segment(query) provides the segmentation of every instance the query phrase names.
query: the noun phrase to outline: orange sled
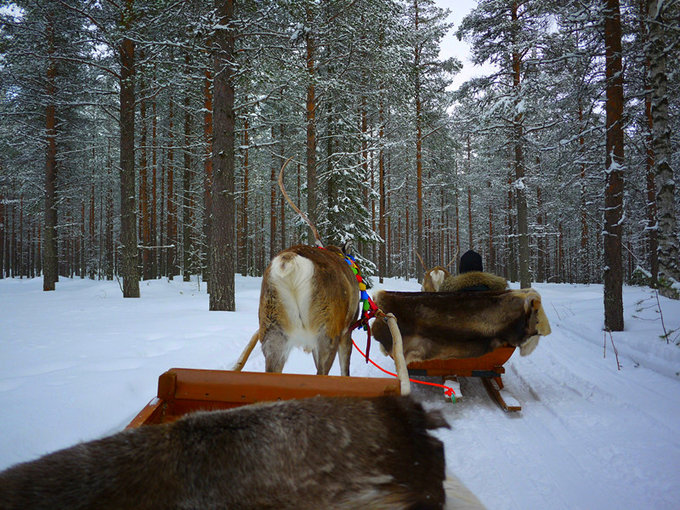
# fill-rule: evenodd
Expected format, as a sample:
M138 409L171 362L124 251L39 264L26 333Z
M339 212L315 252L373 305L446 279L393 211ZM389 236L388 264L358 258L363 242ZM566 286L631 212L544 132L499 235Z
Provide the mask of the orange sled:
M142 425L166 423L174 421L183 415L194 411L226 409L259 402L303 398L317 396L341 396L366 397L400 394L399 379L265 373L243 372L173 368L162 374L159 378L157 397L151 400L130 423L127 428L138 427Z

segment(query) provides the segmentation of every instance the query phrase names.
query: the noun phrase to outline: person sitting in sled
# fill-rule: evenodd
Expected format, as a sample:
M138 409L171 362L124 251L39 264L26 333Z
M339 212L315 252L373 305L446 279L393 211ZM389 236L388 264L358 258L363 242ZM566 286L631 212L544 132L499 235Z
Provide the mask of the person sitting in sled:
M442 284L439 290L441 292L472 291L498 291L505 290L508 285L505 278L489 273L483 272L482 258L478 253L472 250L469 250L461 256L459 270L460 274L447 277Z

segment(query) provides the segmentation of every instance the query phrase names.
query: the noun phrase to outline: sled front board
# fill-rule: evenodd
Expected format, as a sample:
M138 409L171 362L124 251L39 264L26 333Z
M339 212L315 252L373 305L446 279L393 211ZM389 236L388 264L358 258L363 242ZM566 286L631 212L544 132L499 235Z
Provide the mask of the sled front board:
M384 395L400 395L399 380L392 378L375 378L244 372L172 368L159 377L158 394L130 423L127 428L137 427L142 425L172 422L185 414L196 411L227 409L258 402L304 398L320 395L328 396L369 397Z

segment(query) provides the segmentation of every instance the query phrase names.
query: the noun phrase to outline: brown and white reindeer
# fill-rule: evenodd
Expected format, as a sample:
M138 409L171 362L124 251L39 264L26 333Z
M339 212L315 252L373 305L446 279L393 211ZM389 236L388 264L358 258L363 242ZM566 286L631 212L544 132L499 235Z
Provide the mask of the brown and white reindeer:
M265 371L270 372L281 372L293 347L300 347L313 354L318 375L327 375L338 352L341 374L348 377L352 344L350 336L352 327L359 314L360 291L357 279L346 259L345 247L341 248L334 246L323 247L317 230L304 213L300 211L290 199L283 186L283 173L291 157L282 166L278 179L279 186L284 196L293 209L304 219L311 228L318 246L297 245L283 250L274 257L263 275L258 313L259 327L244 350L233 370L241 371L255 345L260 340L265 359ZM410 390L406 368L402 352L396 352L397 368L400 377L402 394L407 394ZM398 334L394 318L389 326L391 332ZM395 342L395 350L399 350L401 343L400 336Z
M437 266L428 269L420 253L416 251L416 254L425 272L421 288L423 292L438 292L445 279L451 275L451 274L446 268L450 267L452 263L456 260L458 255L457 252L454 257L445 267Z
M281 372L293 347L300 347L313 354L318 375L327 375L339 350L341 375L349 375L349 364L351 349L350 328L358 317L359 289L355 276L344 259L344 251L334 246L323 248L298 245L286 249L275 256L265 271L262 282L259 306L259 327L237 363L235 370L241 370L257 341L261 342L266 364L266 372Z

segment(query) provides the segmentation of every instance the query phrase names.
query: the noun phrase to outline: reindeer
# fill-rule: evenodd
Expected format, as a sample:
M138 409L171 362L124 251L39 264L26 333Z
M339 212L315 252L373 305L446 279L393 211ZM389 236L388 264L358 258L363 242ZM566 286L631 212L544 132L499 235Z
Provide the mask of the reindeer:
M283 173L291 158L283 164L278 177L278 183L282 193L289 204L311 228L318 247L299 245L285 249L275 256L265 271L262 282L258 314L259 326L234 366L234 371L241 371L257 342L261 342L267 372L281 372L293 347L301 347L308 352L312 352L318 375L327 375L338 352L339 356L341 375L348 377L352 345L350 334L359 314L360 289L356 276L350 267L348 244L341 248L334 246L323 247L319 234L312 222L290 199L283 184ZM410 386L401 337L394 314L380 314L393 338L391 355L395 362L402 396L410 393Z
M318 375L327 375L339 350L341 375L349 375L349 364L352 346L350 337L351 327L358 317L360 294L357 279L345 258L349 249L347 245L341 248L334 246L323 247L317 230L307 216L295 206L286 192L283 183L283 172L291 157L283 165L279 174L278 183L283 195L294 210L305 220L312 230L318 247L299 245L285 249L275 256L265 271L262 282L259 307L259 327L239 359L234 369L240 372L258 340L262 343L267 372L281 372L292 348L298 346L313 354Z
M457 258L457 253L449 263L444 267L438 265L428 270L421 255L416 250L416 254L425 272L421 288L423 292L438 292L445 279L451 275L451 274L445 267L449 267Z
M421 405L408 397L384 396L373 398L320 397L257 404L223 411L201 412L188 415L173 423L140 427L58 451L0 472L0 508L7 510L67 509L80 510L136 508L145 510L241 508L313 509L324 508L346 509L365 508L442 508L445 500L445 461L443 444L428 431L448 426L439 411L425 411Z
M344 258L344 253L339 247L331 246L324 248L297 245L282 251L273 259L263 275L259 307L259 326L234 369L240 371L257 341L261 342L266 362L266 372L281 372L292 348L298 346L313 354L318 375L327 375L339 349L341 374L348 375L351 350L350 328L358 317L359 289L356 278Z

